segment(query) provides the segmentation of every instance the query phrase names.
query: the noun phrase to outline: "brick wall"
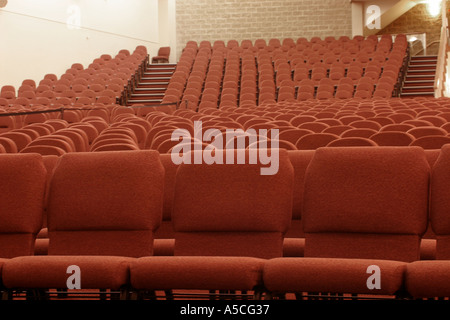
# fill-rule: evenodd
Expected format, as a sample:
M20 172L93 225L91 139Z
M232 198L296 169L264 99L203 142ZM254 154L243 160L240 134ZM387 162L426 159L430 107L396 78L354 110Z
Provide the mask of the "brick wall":
M235 39L239 41L246 39L255 40L261 38L267 41L271 38L277 38L281 39L290 37L294 39L305 37L309 39L314 36L324 37L329 35L338 37L344 35L351 37L352 33L352 13L350 0L324 0L320 1L308 0L298 0L294 1L280 0L177 0L176 16L177 32L177 59L179 58L181 51L189 40L199 41L206 40L210 41Z
M402 16L400 17L378 33L379 34L384 34L389 33L393 34L404 33L426 33L427 45L431 45L427 49L427 55L438 55L439 43L434 43L438 40L439 42L442 22L441 14L436 17L431 17L428 12L427 5L425 4L418 4ZM423 47L421 42L417 41L412 45L411 50L412 55L423 54ZM449 5L450 1L447 1L447 5Z

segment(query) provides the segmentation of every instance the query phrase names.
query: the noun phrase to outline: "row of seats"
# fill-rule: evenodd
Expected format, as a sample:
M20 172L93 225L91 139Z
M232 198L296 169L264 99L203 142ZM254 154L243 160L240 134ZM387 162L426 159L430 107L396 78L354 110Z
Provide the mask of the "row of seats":
M354 97L369 98L373 96L390 98L398 86L400 75L406 64L408 43L405 35L398 35L393 42L391 35L383 35L379 41L377 37L355 37L351 42L354 49L338 55L333 50L339 48L331 43L351 43L337 40L322 43L301 41L297 46L293 41L287 41L291 44L275 46L257 45L258 50L256 52L248 47L244 50L234 50L237 46L230 48L216 41L213 46L205 40L199 44L190 40L185 47L163 98L163 103L186 101L189 109L217 108L217 106L255 106L268 101L274 101L340 98L344 99Z
M121 97L122 93L142 65L148 62L147 48L143 46L137 46L133 52L126 49L120 50L114 57L109 54L103 54L99 57L94 59L86 68L80 63L74 63L59 78L54 74L47 74L38 82L31 79L24 79L18 89L11 85L3 85L0 91L0 107L7 108L9 112L29 110L31 108L44 110L49 108L60 107L81 106L97 104L113 104Z
M0 117L0 138L1 152L11 153L18 152L38 152L44 155L54 154L59 155L80 150L87 151L108 150L129 150L150 149L165 153L171 153L174 147L180 144L180 139L173 139L172 135L176 129L183 129L187 140L203 142L202 149L214 142L215 148L236 148L236 139L227 135L227 130L233 130L234 134L247 135L244 143L246 147L255 146L256 140L267 140L269 148L272 145L289 150L314 150L320 147L334 146L419 146L425 149L439 149L444 145L450 143L450 127L449 102L448 98L435 99L425 98L403 99L393 98L364 100L350 99L343 101L332 100L322 101L313 100L294 104L288 102L262 105L256 108L231 108L211 109L200 112L183 108L167 113L157 108L136 107L132 108L116 105L100 106L95 108L64 110L61 120L61 113L31 114L22 117L23 127L15 128L16 116ZM52 140L71 140L67 137L60 138L60 130L66 133L67 129L84 131L81 137L72 137L72 141L54 142ZM210 137L205 137L206 131L217 129ZM45 141L45 148L36 148ZM200 138L195 132L201 133Z
M431 155L418 147L344 148L321 148L314 152L278 150L278 172L273 175L261 175L262 162L250 164L247 150L244 165L237 162L239 152L234 152L234 164L179 164L175 171L168 169L175 164L168 157L151 150L68 154L57 158L28 154L0 155L2 184L0 195L2 206L0 258L3 299L20 298L24 290L68 289L68 267L77 266L81 272L81 288L85 290L98 289L120 291L122 298L145 298L147 294L156 290L165 290L168 297L173 290L232 290L253 292L255 298L283 296L294 292L298 297L317 292L387 297L420 298L448 297L450 293L449 273L448 220L450 146ZM48 255L33 255L36 235L41 230L44 213L48 226ZM303 256L287 256L286 247L290 242L290 232L303 233L305 238L291 239L303 243ZM422 259L426 229L434 234L435 259ZM174 238L164 239L158 235L169 212ZM374 265L382 285L373 287L367 284ZM173 246L171 254L156 254L169 243ZM301 225L292 223L296 210L301 210Z

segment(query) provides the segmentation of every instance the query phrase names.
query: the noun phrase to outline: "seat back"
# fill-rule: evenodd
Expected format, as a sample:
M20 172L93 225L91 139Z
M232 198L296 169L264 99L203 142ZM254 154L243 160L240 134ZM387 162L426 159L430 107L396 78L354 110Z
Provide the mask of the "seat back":
M112 255L136 257L153 254L153 233L160 225L162 214L164 174L164 169L160 162L158 153L151 151L116 151L114 152L88 153L70 153L62 156L54 172L49 192L48 209L47 207L49 237L50 241L48 255Z
M0 157L0 229L0 257L5 258L11 258L17 256L33 254L36 235L41 230L44 208L44 201L46 185L46 178L47 172L41 156L37 154L2 154Z
M450 176L450 145L446 145L441 148L440 154L432 167L431 184L430 218L432 230L436 235L436 259L450 259Z
M173 206L174 190L176 178L176 173L179 165L176 164L172 161L170 152L166 154L160 154L160 158L161 162L164 167L165 171L164 194L163 212L161 225L158 229L155 234L155 238L164 239L174 239L174 234L172 220L172 212Z
M285 236L287 237L300 238L304 238L302 223L303 200L304 184L305 174L308 166L316 150L295 150L293 151L288 151L290 161L294 169L294 179L293 198L292 219L291 226L288 232Z
M317 150L306 172L304 199L303 222L305 237L305 257L360 258L389 259L403 261L413 261L419 259L420 239L427 229L429 184L430 168L423 150L417 147L343 147L327 148Z
M273 175L261 175L260 169L265 166L258 161L256 165L249 163L250 150L224 150L216 151L216 157L224 160L223 164L213 163L191 164L181 163L176 174L173 210L172 218L175 232L174 255L231 256L249 256L265 258L282 256L283 240L292 220L293 186L294 171L286 150L280 148L278 159L278 172ZM239 153L245 155L246 163L238 162ZM234 165L229 161L225 162L227 154L234 158Z

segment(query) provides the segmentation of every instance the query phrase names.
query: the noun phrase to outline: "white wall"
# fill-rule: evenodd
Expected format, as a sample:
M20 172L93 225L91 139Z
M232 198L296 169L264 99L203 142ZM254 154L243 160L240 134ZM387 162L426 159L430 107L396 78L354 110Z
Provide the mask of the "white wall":
M366 25L368 17L367 10L370 6L375 5L380 8L380 14L382 15L390 9L400 1L398 0L369 0L365 1L356 1L352 2L352 30L353 36L358 35L364 35L364 26Z
M176 62L176 24L176 0L158 0L159 18L159 40L161 46L170 46L171 50L169 62L174 63Z
M0 87L8 84L18 87L24 79L32 79L38 82L48 73L54 73L59 76L65 72L75 62L81 63L86 67L96 58L103 54L116 55L121 48L132 51L139 45L146 46L150 55L156 55L160 46L159 31L159 17L158 0L10 0L5 8L0 9Z

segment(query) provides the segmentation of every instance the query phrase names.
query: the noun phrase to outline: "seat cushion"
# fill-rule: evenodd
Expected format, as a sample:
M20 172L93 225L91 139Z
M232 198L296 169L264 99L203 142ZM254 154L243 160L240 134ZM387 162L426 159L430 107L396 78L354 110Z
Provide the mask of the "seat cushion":
M153 254L155 256L173 256L174 254L175 239L154 239L153 246L154 249Z
M207 290L211 289L222 290L251 290L262 283L262 272L264 264L266 260L257 258L243 257L195 257L183 256L181 257L143 257L132 261L130 269L131 283L132 287L136 289L160 290L177 289L190 289Z
M283 245L283 257L304 257L305 240L304 238L284 238Z
M436 258L436 239L421 239L420 248L420 260L435 260Z
M318 258L275 258L267 261L264 268L263 277L264 286L270 291L275 292L318 292L363 294L392 295L402 287L403 278L407 263L403 262L384 260L360 259ZM381 284L380 289L369 289L367 283L373 272L368 272L368 267L376 264L380 269L380 278Z
M416 261L408 264L407 266L405 280L405 285L407 292L415 298L422 298L445 297L450 296L450 261L445 260L436 260L434 261Z
M8 259L0 258L0 288L3 287L3 283L1 275L2 275L3 266L4 264Z
M67 273L68 266L74 265L78 266L80 270L81 289L109 289L116 290L129 283L129 267L130 261L134 258L107 256L29 256L27 257L18 257L8 260L4 263L2 273L4 284L7 288L67 288L66 282L72 272Z

